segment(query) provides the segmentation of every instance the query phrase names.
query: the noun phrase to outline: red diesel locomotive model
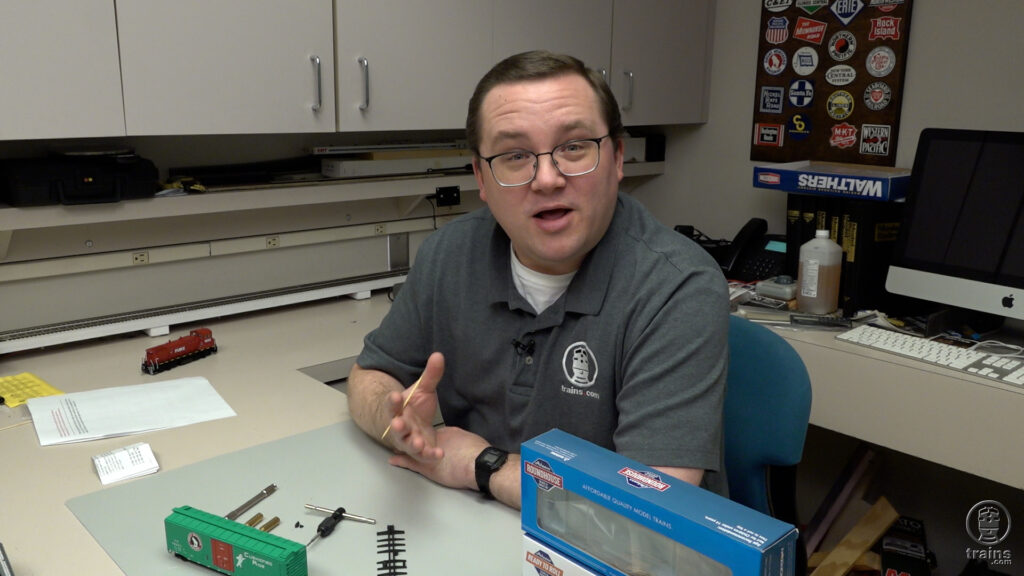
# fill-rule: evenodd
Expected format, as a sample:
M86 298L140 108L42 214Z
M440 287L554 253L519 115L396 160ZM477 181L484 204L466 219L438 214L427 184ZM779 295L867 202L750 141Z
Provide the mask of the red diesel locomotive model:
M217 346L210 329L204 328L199 328L191 331L185 336L147 349L141 366L143 371L151 375L217 352Z

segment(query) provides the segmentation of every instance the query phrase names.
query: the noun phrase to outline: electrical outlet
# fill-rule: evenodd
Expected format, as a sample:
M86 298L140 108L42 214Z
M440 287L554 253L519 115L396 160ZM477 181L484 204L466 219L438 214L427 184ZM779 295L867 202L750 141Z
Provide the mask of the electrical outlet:
M379 223L375 225L374 233L377 235L383 235L387 233L386 230L386 224L382 223Z
M132 258L132 264L134 265L149 264L149 256L148 251L142 251L133 253Z
M266 248L270 249L274 248L278 248L280 245L280 238L276 235L271 236L266 236Z
M435 188L435 197L438 207L446 207L459 205L461 201L460 186L445 186Z

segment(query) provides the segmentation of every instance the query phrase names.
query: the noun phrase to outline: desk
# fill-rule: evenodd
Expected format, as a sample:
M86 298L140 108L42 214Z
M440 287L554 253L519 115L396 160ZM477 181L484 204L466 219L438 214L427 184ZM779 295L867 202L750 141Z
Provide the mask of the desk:
M776 329L795 348L807 366L812 382L813 400L810 420L812 424L1017 488L1024 488L1024 466L1017 455L1024 432L1024 393L1010 385L838 341L832 331Z
M0 537L19 576L60 574L73 565L78 573L94 575L119 574L118 568L64 504L67 500L102 489L91 463L92 456L137 440L151 443L164 471L348 420L344 396L297 370L357 355L365 333L379 324L390 304L382 294L364 301L333 300L206 322L218 340L220 353L173 370L157 377L206 376L237 413L237 417L136 436L41 448L30 424L0 432L4 461L0 494ZM779 330L803 358L811 374L814 396L811 418L813 424L1019 488L1024 487L1024 469L1013 456L1024 433L1024 394L976 377L836 341L833 332ZM166 340L134 335L0 357L0 374L32 372L67 392L140 383L152 378L138 371L144 348ZM496 521L512 522L511 515L495 508ZM518 567L511 567L503 573L518 573Z
M0 495L0 537L18 576L41 576L65 573L72 566L76 573L94 575L121 574L117 566L65 505L66 500L103 489L92 466L91 456L137 441L150 442L163 472L349 419L344 395L297 370L357 355L365 333L379 324L390 304L384 295L360 301L342 299L214 320L204 323L212 329L219 346L219 353L155 376L142 375L139 366L145 348L167 340L134 335L0 357L0 374L32 372L65 392L142 383L150 380L204 375L237 413L236 417L134 436L40 448L31 423L0 432L0 444L4 458ZM473 521L506 523L514 529L518 527L518 515L494 502ZM493 573L514 574L520 571L519 565L499 568ZM522 542L514 538L508 545L518 550ZM179 335L186 327L176 327L172 337ZM354 503L347 505L356 513L362 513ZM453 550L468 543L452 542ZM246 494L229 509L252 495ZM452 557L445 549L438 555ZM197 568L197 574L213 573Z

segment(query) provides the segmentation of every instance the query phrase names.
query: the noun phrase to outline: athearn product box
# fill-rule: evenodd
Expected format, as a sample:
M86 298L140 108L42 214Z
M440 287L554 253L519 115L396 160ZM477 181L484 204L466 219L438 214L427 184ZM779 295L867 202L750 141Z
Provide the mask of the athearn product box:
M551 547L533 538L527 534L523 534L523 546L524 562L522 566L522 576L593 576L601 573L595 572Z
M795 162L754 167L753 183L755 187L774 189L793 193L845 197L851 197L881 201L899 201L904 199L906 195L911 173L911 169L869 166L841 163L806 161Z
M656 470L555 428L521 445L522 526L525 533L547 549L530 550L530 540L524 540L524 576L528 566L539 574L562 575L552 551L590 572L572 571L566 568L564 574L595 574L607 576L688 574L702 576L726 576L748 574L763 576L786 576L795 574L797 528L686 482L664 475Z

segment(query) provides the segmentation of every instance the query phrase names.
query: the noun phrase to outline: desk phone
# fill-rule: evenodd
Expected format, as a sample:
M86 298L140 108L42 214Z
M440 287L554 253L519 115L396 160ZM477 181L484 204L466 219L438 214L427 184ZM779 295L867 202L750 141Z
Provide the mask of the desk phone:
M767 235L767 220L760 218L751 218L728 244L713 247L708 249L715 257L728 279L744 282L750 282L780 275L785 267L786 253L785 235Z

